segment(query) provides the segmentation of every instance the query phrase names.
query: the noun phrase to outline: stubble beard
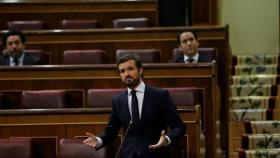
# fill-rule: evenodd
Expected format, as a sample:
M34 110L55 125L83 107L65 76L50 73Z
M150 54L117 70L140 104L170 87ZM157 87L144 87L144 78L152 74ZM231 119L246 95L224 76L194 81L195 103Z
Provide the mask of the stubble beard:
M134 79L130 77L129 77L125 79L126 80L122 82L128 87L131 88L135 87L139 84L140 80L140 77L139 77L135 79Z

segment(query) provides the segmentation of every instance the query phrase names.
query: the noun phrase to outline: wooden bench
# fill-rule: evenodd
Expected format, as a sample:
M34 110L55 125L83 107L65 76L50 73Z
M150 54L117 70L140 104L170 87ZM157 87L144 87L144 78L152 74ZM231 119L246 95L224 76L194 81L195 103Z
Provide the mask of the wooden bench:
M18 137L55 136L59 139L64 138L73 138L77 136L83 135L85 132L89 131L97 134L102 132L107 123L108 119L108 114L110 113L110 109L106 108L95 109L89 108L77 108L73 109L50 109L34 110L30 109L18 110L0 110L0 138ZM199 122L200 116L199 107L193 106L195 107L187 107L183 109L178 109L181 117L185 124L188 129L186 133L187 137L187 148L186 150L189 157L198 158L199 156L199 141L200 127Z
M199 27L162 27L146 28L124 29L106 29L72 30L52 30L24 31L27 38L27 49L41 49L50 54L50 64L62 64L63 54L64 50L79 49L102 49L108 53L107 57L108 63L115 63L115 53L117 49L135 49L140 48L153 49L157 49L161 51L161 57L160 62L167 62L172 59L172 50L178 46L176 37L180 31L189 29L197 32L200 42L200 47L211 47L218 50L218 58L223 66L228 60L229 53L228 50L228 26L201 26ZM0 34L1 35L6 31L2 31Z
M231 62L231 55L228 49L228 26L194 26L192 27L172 27L138 28L130 30L126 29L115 29L81 30L57 30L35 31L28 31L24 32L27 36L28 41L27 44L28 49L42 49L46 52L50 52L51 64L62 64L63 51L67 49L103 49L108 53L107 58L109 63L115 63L115 53L117 49L142 48L152 48L161 50L161 57L160 62L165 63L172 59L172 50L177 47L176 37L179 32L187 29L192 30L197 32L200 42L200 47L212 47L218 50L218 58L217 62L218 74L217 78L221 93L221 97L217 100L221 100L220 104L222 113L227 115L220 115L224 118L220 120L228 121L228 92L230 73L231 72L229 66ZM223 131L227 131L228 128L226 123L222 123ZM226 132L225 135L223 140L227 140ZM228 145L225 141L224 146ZM218 105L216 109L219 109Z
M25 137L10 137L10 139L30 139L31 141L31 147L32 157L39 157L48 158L52 158L56 157L57 153L57 143L58 141L56 136L46 136L42 137L38 136L34 137L29 137L23 136Z
M150 21L152 26L158 26L158 5L156 0L139 0L135 1L115 0L110 0L102 1L104 0L93 1L73 0L69 1L65 0L45 0L41 1L23 0L24 1L12 2L0 2L1 7L0 16L2 17L0 21L1 30L7 29L6 21L19 20L41 20L45 21L50 29L58 29L62 27L61 23L63 19L96 19L101 23L101 27L113 27L113 20L119 18L132 18L147 17Z
M161 16L158 10L162 8L159 3L167 3L163 1L158 3L156 0L138 0L134 1L116 0L96 0L92 1L74 0L69 1L65 0L42 0L38 1L34 0L23 0L19 1L0 1L1 8L3 8L0 12L1 17L0 22L1 29L5 28L7 20L22 19L33 20L31 19L39 20L37 19L44 20L49 24L51 28L58 28L58 21L64 18L70 18L74 17L84 19L90 19L95 18L99 20L103 23L103 27L112 27L112 19L115 19L117 17L148 17L151 21L152 26L158 26L159 16ZM191 11L189 20L193 26L206 25L213 25L217 24L217 0L196 0L191 2Z
M0 67L0 90L11 89L28 89L32 90L41 89L82 89L86 90L94 88L122 88L123 86L121 82L115 65L105 64L107 65L93 65L75 66L67 65L45 66L8 67ZM169 87L191 87L204 88L205 92L205 107L204 112L205 120L205 124L207 155L216 154L216 146L217 142L216 137L216 112L217 104L216 100L218 96L216 69L216 65L210 63L208 64L144 64L144 82L151 85L155 86L168 88Z
M0 109L16 109L20 108L21 103L22 99L22 92L25 90L0 90L0 94L2 94L1 104ZM84 101L85 97L84 90L82 89L64 89L65 92L64 97L64 103L67 108L80 108L84 107Z

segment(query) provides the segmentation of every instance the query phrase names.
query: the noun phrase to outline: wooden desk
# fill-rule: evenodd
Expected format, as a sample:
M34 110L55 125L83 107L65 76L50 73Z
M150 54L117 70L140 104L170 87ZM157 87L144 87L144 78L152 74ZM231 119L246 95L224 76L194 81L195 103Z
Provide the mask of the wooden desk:
M59 139L64 138L72 138L83 135L88 131L98 134L98 133L102 132L107 123L108 119L108 115L111 110L102 108L103 109L79 108L81 109L74 108L76 109L66 109L32 110L0 110L0 138L18 137L55 136ZM191 107L182 109L178 109L181 117L185 124L188 130L187 129L186 135L188 136L188 140L186 150L188 153L189 157L196 158L200 157L199 151L200 147L199 143L200 135L200 127L199 123L200 117L199 107Z
M41 49L50 54L50 64L61 64L63 57L63 51L71 49L102 49L108 53L107 57L108 63L115 63L115 53L117 49L153 48L161 50L161 62L167 62L172 59L172 50L177 47L177 40L176 38L179 32L185 30L192 30L197 32L200 42L200 47L212 47L218 49L218 60L224 67L229 55L228 48L228 26L201 26L199 27L162 27L146 28L124 29L101 29L79 30L54 30L32 31L23 31L27 37L27 49ZM0 35L5 32L3 30Z
M100 19L104 23L104 27L112 26L111 19L115 17L128 17L145 16L150 18L152 22L153 26L158 26L158 21L159 17L158 8L160 7L156 0L138 0L134 1L116 0L39 0L41 1L33 0L19 0L10 2L6 1L1 1L0 4L2 9L1 11L1 21L0 26L4 28L7 25L4 25L7 20L22 19L26 19L31 20L33 19L38 20L39 18L45 20L50 24L51 28L58 28L57 22L63 18L72 18L73 16L76 18L96 18ZM191 0L192 9L189 21L190 19L193 26L204 25L213 25L217 24L217 0Z
M9 67L0 67L0 89L4 90L7 89L31 89L84 89L86 90L92 88L119 88L123 87L121 82L115 65L105 64L107 65L78 65L80 66L63 65L49 66L51 65L41 66ZM217 142L216 137L216 115L217 101L216 103L218 93L217 87L216 64L171 64L144 64L144 82L153 86L164 87L190 87L205 88L205 107L201 107L204 112L205 128L206 138L207 155L215 155Z
M108 28L113 26L113 20L119 18L130 18L147 17L151 22L151 26L158 26L158 5L156 0L138 0L134 1L116 0L73 0L69 1L65 0L20 0L21 1L6 2L0 2L1 7L0 14L1 17L0 22L0 29L2 30L7 29L6 21L19 20L42 20L46 22L49 29L58 29L62 27L61 23L63 19L96 19L100 21L101 27Z
M51 59L51 64L62 64L63 51L67 49L104 49L108 54L107 58L109 63L115 63L115 53L117 49L142 48L153 48L161 50L161 62L165 63L172 59L172 50L177 47L176 37L181 30L191 30L196 32L199 38L201 48L202 47L212 47L218 50L217 68L218 74L218 85L220 89L221 98L217 99L221 102L217 106L217 114L220 110L224 115L221 115L221 130L226 132L221 133L222 147L226 151L228 147L228 136L227 134L228 128L227 124L228 120L229 91L228 91L230 75L231 75L231 52L229 51L228 30L228 26L194 26L190 27L163 27L147 28L125 29L115 29L81 30L59 30L35 31L29 31L25 32L27 36L28 40L27 46L30 48L41 48L50 53Z

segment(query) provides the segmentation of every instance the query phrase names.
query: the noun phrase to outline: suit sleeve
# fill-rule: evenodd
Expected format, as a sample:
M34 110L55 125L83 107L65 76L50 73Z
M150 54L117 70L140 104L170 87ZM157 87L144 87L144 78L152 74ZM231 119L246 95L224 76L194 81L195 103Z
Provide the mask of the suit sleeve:
M161 105L163 105L163 110L165 118L170 129L170 130L167 134L171 141L171 144L179 138L185 134L186 128L177 111L177 109L171 97L170 96L168 91L164 91L162 94Z
M105 146L113 142L116 138L118 134L119 130L121 126L121 123L118 116L116 108L116 101L113 100L112 103L112 109L107 126L104 131L99 137L102 139L103 143L104 144L101 146Z

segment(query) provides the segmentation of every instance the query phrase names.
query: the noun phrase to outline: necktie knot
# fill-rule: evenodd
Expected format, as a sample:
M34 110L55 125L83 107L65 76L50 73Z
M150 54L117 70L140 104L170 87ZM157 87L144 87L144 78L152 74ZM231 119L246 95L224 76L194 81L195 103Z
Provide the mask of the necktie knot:
M136 95L136 90L131 90L130 94L133 96L134 95Z
M194 59L192 58L188 58L186 61L189 63L193 63L194 61Z
M16 58L13 58L13 61L15 65L19 65L19 61L18 58L14 57Z

